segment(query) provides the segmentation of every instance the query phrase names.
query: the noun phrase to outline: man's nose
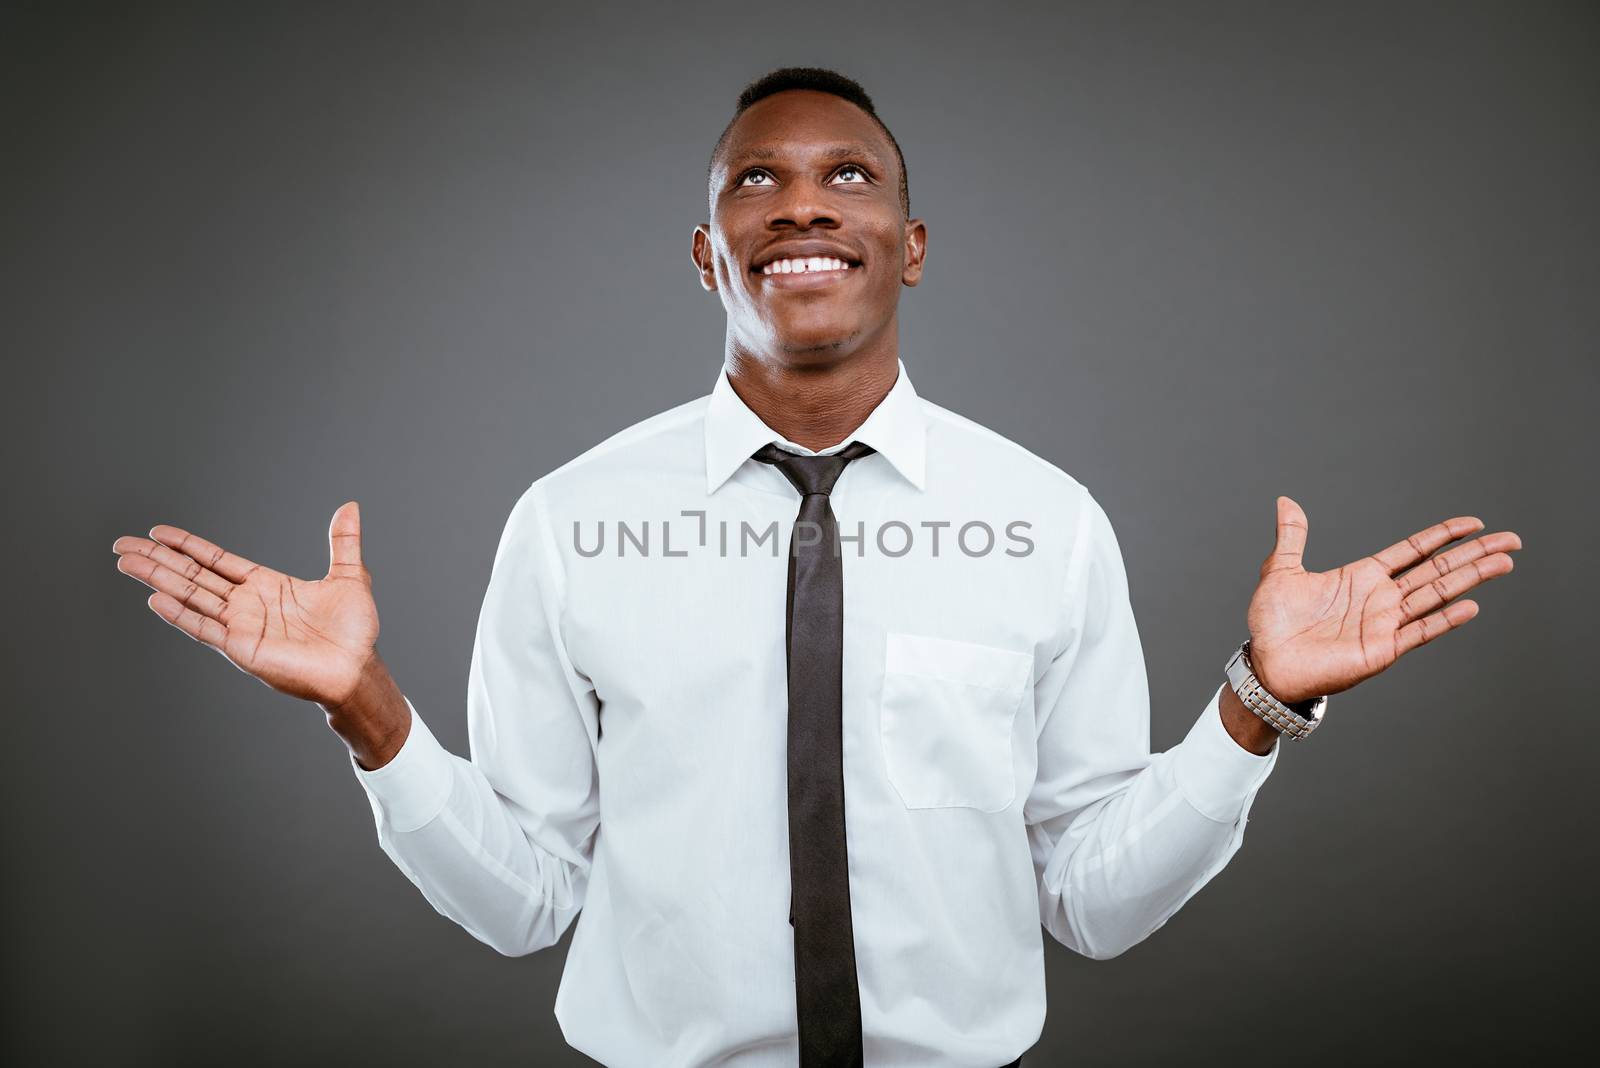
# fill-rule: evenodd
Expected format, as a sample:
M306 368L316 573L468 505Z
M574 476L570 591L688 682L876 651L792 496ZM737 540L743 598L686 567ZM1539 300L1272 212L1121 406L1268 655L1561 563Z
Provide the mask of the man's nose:
M841 223L841 213L823 189L811 183L801 182L792 185L782 193L769 212L766 224L770 230L788 227L803 229L818 227L837 228Z

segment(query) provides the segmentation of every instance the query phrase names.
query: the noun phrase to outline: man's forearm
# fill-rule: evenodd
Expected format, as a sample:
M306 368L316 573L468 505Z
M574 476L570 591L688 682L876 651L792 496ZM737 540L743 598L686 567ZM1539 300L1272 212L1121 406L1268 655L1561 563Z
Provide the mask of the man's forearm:
M1245 707L1231 685L1223 685L1219 705L1223 722L1230 736L1241 746L1254 754L1263 756L1269 754L1280 733L1264 720Z
M321 705L327 715L329 725L345 742L359 766L370 771L386 765L401 749L410 731L411 714L403 694L375 650L363 669L357 688L348 699L337 705Z

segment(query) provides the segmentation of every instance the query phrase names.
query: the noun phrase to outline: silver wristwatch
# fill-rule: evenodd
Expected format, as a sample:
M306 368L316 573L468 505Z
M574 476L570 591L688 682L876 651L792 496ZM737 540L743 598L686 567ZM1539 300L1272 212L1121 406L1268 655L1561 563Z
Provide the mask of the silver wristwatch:
M1250 641L1246 640L1227 662L1226 669L1227 678L1234 691L1245 706L1280 732L1296 739L1304 739L1320 724L1328 698L1324 696L1290 705L1281 702L1264 688L1254 673L1249 660Z

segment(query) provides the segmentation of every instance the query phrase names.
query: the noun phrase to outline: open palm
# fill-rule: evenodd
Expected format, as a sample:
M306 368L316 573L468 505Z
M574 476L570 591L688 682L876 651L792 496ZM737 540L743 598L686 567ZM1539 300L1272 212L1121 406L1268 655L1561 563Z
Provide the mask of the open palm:
M337 509L329 526L330 566L327 576L315 581L302 580L253 562L176 526L158 525L150 529L150 538L123 536L114 541L118 569L155 590L146 603L164 620L219 652L240 669L278 691L325 705L339 705L355 690L363 666L372 655L380 629L370 574L361 562L359 505L351 500Z
M1291 703L1340 692L1386 669L1401 656L1475 617L1477 602L1453 600L1474 586L1512 570L1510 552L1523 547L1519 535L1503 530L1436 553L1446 544L1483 528L1482 520L1468 516L1451 518L1404 538L1384 550L1327 572L1309 572L1301 565L1307 531L1306 513L1291 498L1279 496L1277 543L1262 567L1261 579L1246 613L1251 636L1250 661L1263 686L1279 700Z

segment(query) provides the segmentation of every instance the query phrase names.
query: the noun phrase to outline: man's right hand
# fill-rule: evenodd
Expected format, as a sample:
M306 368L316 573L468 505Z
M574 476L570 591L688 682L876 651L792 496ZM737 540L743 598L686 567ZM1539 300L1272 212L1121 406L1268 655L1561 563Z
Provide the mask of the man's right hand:
M118 569L155 590L146 603L157 615L277 691L319 704L360 764L372 769L389 762L409 732L410 710L375 650L380 625L372 590L372 577L362 563L359 505L350 500L335 512L329 527L330 569L322 580L305 581L245 559L179 527L156 525L146 538L122 536L113 543Z

